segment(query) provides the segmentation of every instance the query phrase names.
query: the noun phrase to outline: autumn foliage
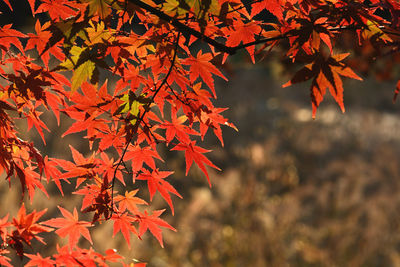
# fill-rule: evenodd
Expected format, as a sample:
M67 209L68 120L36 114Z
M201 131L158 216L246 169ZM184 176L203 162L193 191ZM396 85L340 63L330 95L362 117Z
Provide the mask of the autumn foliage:
M361 80L354 55L366 44L373 48L371 54L377 60L398 55L400 48L400 2L396 0L258 0L254 1L224 0L161 0L28 0L35 21L34 32L24 33L13 28L13 21L0 27L0 169L11 186L14 179L20 183L22 198L49 197L46 187L54 182L63 197L65 185L72 184L76 190L72 193L81 196L81 206L68 211L59 202L58 217L42 220L48 210L28 212L23 200L17 215L13 219L7 214L0 219L0 265L12 266L9 255L13 253L26 258L27 266L106 266L111 262L132 263L119 255L111 248L102 254L93 250L90 229L106 221L113 224L113 233L104 233L113 236L122 234L129 246L132 236L140 238L149 231L163 247L162 230L176 230L161 217L164 211L151 209L152 196L160 194L173 215L174 211L172 196L182 196L167 180L174 172L160 167L163 160L158 151L161 146L171 151L179 151L185 156L186 176L193 165L197 165L211 184L207 168L220 169L206 156L210 150L202 147L201 142L208 132L212 132L224 146L221 126L237 128L223 116L224 108L214 106L216 97L215 78L227 79L221 68L229 56L244 49L254 64L260 57L267 61L270 51L278 52L285 63L293 65L297 70L283 87L309 80L313 118L328 90L344 113L342 77ZM62 136L83 132L92 152L88 157L70 145L72 161L44 156L31 141L21 139L14 121L25 120L29 130L34 127L46 144L44 132L51 131L41 117L44 112L51 112L61 124L61 113L75 121ZM51 233L68 240L67 245L57 245L57 252L52 255L41 255L28 250L34 240L46 245L43 233ZM350 31L355 37L351 46L341 41ZM3 0L11 11L20 0ZM138 197L139 190L148 190L149 200ZM81 220L82 213L91 214L91 221ZM111 83L104 77L110 77L117 82ZM400 80L395 95L400 91Z

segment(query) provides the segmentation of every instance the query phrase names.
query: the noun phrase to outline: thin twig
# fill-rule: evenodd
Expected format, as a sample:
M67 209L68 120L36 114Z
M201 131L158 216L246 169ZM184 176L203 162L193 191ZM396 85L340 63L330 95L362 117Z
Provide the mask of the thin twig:
M150 104L153 103L156 96L167 81L167 80L170 75L175 64L176 59L177 55L177 51L179 46L179 40L181 32L179 30L178 32L175 43L174 53L171 61L171 65L166 75L160 85L156 90L147 106L142 114L135 124L134 127L134 131L138 132L137 131L141 122L143 121L145 115L150 109ZM113 197L117 170L122 163L125 155L132 140L134 135L131 135L131 136L126 145L114 170L114 172L112 180L111 191L112 189L111 196L111 213L111 217L115 209L113 208L114 204Z
M213 39L194 29L184 24L177 19L168 15L157 9L139 0L127 0L137 6L144 9L157 16L161 19L171 24L177 28L179 32L180 32L194 36L201 40L202 40L213 46L218 50L230 54L235 54L237 50L233 47L229 47Z

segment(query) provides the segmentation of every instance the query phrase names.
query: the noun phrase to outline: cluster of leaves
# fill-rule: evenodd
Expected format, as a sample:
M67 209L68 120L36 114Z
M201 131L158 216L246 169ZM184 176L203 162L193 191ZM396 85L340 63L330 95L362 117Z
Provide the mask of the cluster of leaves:
M28 0L32 15L36 20L34 33L24 33L12 28L12 23L0 27L0 121L0 171L6 174L6 180L17 179L31 201L38 189L48 196L42 177L46 178L48 183L55 183L63 196L65 183L76 185L75 194L82 195L81 212L92 214L92 222L80 221L76 208L71 212L60 206L61 217L40 221L46 211L27 213L23 203L17 216L10 220L8 215L1 219L0 230L1 238L0 265L11 266L8 254L12 249L20 256L29 258L27 266L97 265L106 266L108 262L120 262L124 258L109 249L104 256L90 249L80 248L81 235L91 244L90 228L104 221L113 223L113 236L120 231L129 246L132 234L140 238L148 231L163 245L162 232L164 228L176 230L160 217L164 210L152 210L148 204L158 192L174 213L171 195L181 196L167 180L173 172L159 169L163 160L157 151L159 144L170 150L184 151L187 175L194 161L210 182L206 166L220 170L204 155L209 151L198 144L210 129L223 145L221 124L237 129L221 114L225 109L214 106L215 93L214 77L226 78L216 65L218 59L224 62L229 54L245 49L254 63L256 54L276 48L294 63L304 65L285 86L311 79L311 97L314 116L327 88L344 112L342 76L360 79L346 63L347 53L338 53L336 44L345 31L354 31L359 38L353 44L373 43L375 47L389 47L393 53L398 53L400 47L395 38L400 32L400 3L395 0L258 0L244 3L239 0L167 0L163 1L139 0ZM40 117L44 109L52 111L60 124L60 112L75 121L63 136L83 131L93 154L87 158L70 145L73 161L41 155L32 143L20 139L13 121L17 118L26 120L29 128L35 127L45 144L44 131L50 131ZM41 233L53 232L62 238L68 238L68 246L58 247L54 255L44 258L39 254L26 254L26 248L35 239L44 243ZM140 181L146 181L150 201L135 196L143 187ZM106 79L100 79L100 73L107 73L115 78L117 84L110 86ZM11 10L19 1L3 0ZM125 192L116 192L115 183L120 183ZM263 14L268 12L274 19L266 21ZM129 182L137 189L130 190L124 186ZM193 46L194 42L203 44L200 49Z

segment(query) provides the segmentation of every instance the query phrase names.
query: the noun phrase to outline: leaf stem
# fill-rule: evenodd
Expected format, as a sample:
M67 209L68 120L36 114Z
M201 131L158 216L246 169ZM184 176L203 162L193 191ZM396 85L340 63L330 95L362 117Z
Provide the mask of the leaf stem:
M167 80L170 75L175 64L176 59L177 55L177 51L179 46L179 40L181 32L179 30L175 41L175 46L173 56L171 61L171 65L166 75L159 86L155 91L151 99L144 111L140 117L136 122L134 126L134 132L135 130L136 134L140 124L143 120L145 115L148 111L150 107L150 104L153 103L156 96L167 81ZM124 157L132 140L134 135L131 135L124 149L116 166L115 167L113 176L112 180L111 191L111 212L110 217L111 217L114 211L114 198L113 200L114 191L116 176L117 171L119 167L123 162Z

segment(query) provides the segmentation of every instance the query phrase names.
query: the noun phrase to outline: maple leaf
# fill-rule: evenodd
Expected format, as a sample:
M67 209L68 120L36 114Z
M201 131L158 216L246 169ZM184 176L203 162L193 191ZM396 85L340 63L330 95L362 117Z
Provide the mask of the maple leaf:
M129 112L132 116L133 114L133 119L129 120L132 125L135 125L138 117L139 116L140 108L143 104L139 101L138 102L138 97L131 91L129 91L129 93L123 95L121 98L123 101L119 108L114 114L115 115Z
M186 171L186 176L194 160L195 164L196 163L206 176L209 184L211 188L211 183L209 178L208 173L204 165L205 164L218 170L221 170L216 166L205 156L204 157L203 153L206 153L211 151L206 149L196 146L196 141L193 141L187 144L182 144L182 143L177 145L173 148L170 150L178 150L185 151Z
M206 90L202 89L202 83L197 83L193 85L192 90L194 91L191 91L187 92L187 96L188 98L197 99L202 103L209 108L213 107L212 103L210 99L212 98L211 94Z
M144 213L139 213L141 214L137 215L139 219L139 236L141 236L148 230L152 233L154 237L158 240L161 246L162 248L163 246L162 231L161 227L167 228L175 231L177 230L163 220L158 217L166 210L164 209L162 210L156 210L152 212L153 213L149 215L147 211L144 211Z
M112 124L111 129L107 129L105 130L103 135L100 135L100 139L99 148L100 151L103 151L112 146L118 149L119 148L123 147L124 143L123 144L123 139L122 137L124 132L122 131L116 131L117 127L113 125Z
M33 17L35 14L35 4L36 0L27 0L30 6L32 15Z
M145 263L133 263L127 264L123 263L123 267L145 267L148 265Z
M54 114L57 120L57 124L60 125L60 118L59 113L60 115L60 108L58 107L62 106L63 103L62 98L55 94L49 91L45 91L45 105L47 109L47 110L51 110Z
M76 16L77 13L79 9L83 6L78 4L74 1L66 0L60 0L56 1L50 0L41 0L41 4L40 5L35 12L31 12L34 14L46 12L48 12L53 21L65 20L72 17ZM32 11L34 10L34 5L32 1L33 0L29 0Z
M122 213L124 214L115 214L110 218L114 221L113 230L113 238L120 230L123 235L127 243L129 248L130 248L130 234L133 233L136 235L138 235L132 223L137 221L138 220L131 216L126 213Z
M182 61L182 64L190 66L190 81L193 83L200 76L212 91L215 98L216 96L214 84L214 81L212 77L212 74L216 75L226 80L228 79L209 61L213 58L212 53L206 53L202 54L201 49L194 58L192 55L188 58Z
M223 116L218 113L220 113L228 109L226 108L215 108L213 107L209 109L201 109L200 122L200 132L202 139L203 139L205 135L209 128L210 126L213 130L215 135L219 139L222 146L224 146L223 138L222 135L222 131L220 125L225 125L230 127L238 131L238 130L234 124L228 122L228 119L224 118Z
M40 175L35 171L35 167L32 166L24 167L22 162L14 162L12 165L12 169L15 170L17 176L18 176L21 186L23 196L25 193L26 189L28 189L29 199L30 197L31 203L32 201L35 193L35 189L38 188L48 197L49 197L46 190L42 184L40 180ZM23 151L18 146L14 146L14 153L17 155L16 151ZM11 173L9 173L9 176L11 176Z
M52 229L43 225L44 222L39 223L38 220L46 213L47 209L37 212L35 210L29 214L26 213L26 209L24 203L23 203L20 208L16 217L17 218L13 218L12 225L17 229L12 232L12 241L13 239L12 245L16 247L22 247L22 242L26 244L31 245L31 240L35 238L42 243L45 244L44 239L37 235L43 232L50 232ZM22 249L21 251L17 251L19 255L22 253Z
M142 169L143 165L143 163L146 163L150 168L155 169L156 167L155 163L154 158L156 158L162 161L162 159L157 152L148 147L141 148L140 146L130 146L130 147L125 155L125 160L132 160L132 168L134 171L138 171Z
M138 189L130 191L131 192L126 191L124 196L120 195L114 197L114 201L115 203L119 203L119 211L123 213L126 209L128 210L133 214L135 214L139 212L139 211L136 205L140 204L141 205L148 205L148 203L144 200L135 196L138 191Z
M44 160L44 172L47 179L47 184L52 179L53 182L55 183L59 190L62 196L64 196L64 192L63 192L60 180L62 180L60 178L62 174L62 172L57 168L58 164L56 162L52 161L51 162L47 156L46 156ZM63 179L65 182L70 183L67 179Z
M9 252L9 251L4 249L0 249L0 264L5 266L8 267L12 267L12 265L10 263L11 259L10 258L5 256L4 254L8 254Z
M96 68L96 65L92 57L93 57L91 48L82 48L77 46L73 46L70 51L71 55L68 59L59 65L58 69L73 70L73 74L71 80L71 92L75 92L82 84L84 82L88 79L93 79L97 78L94 76Z
M88 184L83 188L79 190L74 192L75 194L85 195L82 202L82 206L81 210L86 213L94 211L93 219L92 220L92 224L100 219L103 214L105 219L110 219L111 203L111 190L109 184L108 179L100 180L98 176L94 177L95 184Z
M321 17L312 21L310 18L297 18L292 26L294 28L285 34L289 34L290 48L287 54L295 57L299 51L299 48L301 48L309 55L313 54L320 49L321 39L327 46L332 54L331 32L329 31L327 22L328 18L326 17Z
M110 0L85 0L82 2L88 3L89 9L89 16L93 15L97 15L102 19L106 18L112 11L112 7L118 9L118 5L116 1Z
M258 14L263 10L267 10L274 15L280 20L283 20L283 12L282 7L279 0L264 0L260 1L256 1L250 6L252 7L251 12L251 16L253 17Z
M92 184L86 185L81 189L74 192L73 191L74 194L83 195L84 197L82 201L82 205L81 210L82 211L86 210L89 207L97 203L98 196L102 193L102 189L100 184L96 183L97 184Z
M104 259L107 261L113 262L117 262L123 259L124 259L124 257L118 254L117 253L116 249L107 249L105 252Z
M19 49L20 51L24 51L23 47L20 40L17 38L23 38L27 37L26 35L16 30L12 29L11 30L12 24L8 24L1 27L0 28L0 49L6 52L10 50L10 46L13 45Z
M7 233L8 231L7 232L7 227L10 227L12 225L9 221L8 223L9 214L7 214L4 218L0 219L0 238L3 238L1 239L6 240Z
M234 47L242 43L244 44L253 42L255 39L254 35L262 33L260 26L255 23L251 23L245 24L241 21L235 21L235 23L231 29L225 29L225 34L226 32L227 38L226 45L229 46ZM246 47L246 49L249 54L251 58L253 63L255 63L254 55L255 45ZM223 62L224 63L228 55L224 53Z
M40 118L39 116L43 113L35 110L29 110L31 111L27 114L26 114L28 125L28 130L29 130L34 126L38 132L44 144L46 144L45 138L44 136L43 129L50 131L46 125Z
M157 169L151 173L147 170L143 171L136 179L141 180L147 180L148 189L150 194L150 200L152 201L154 194L158 191L168 204L170 206L173 216L174 214L174 210L171 198L169 194L170 193L174 194L179 197L182 198L182 196L177 192L173 186L166 181L164 179L172 174L173 174L173 172L165 171L160 171Z
M38 252L36 255L30 254L25 253L24 255L31 259L30 260L25 266L26 267L32 266L45 267L52 267L57 263L49 257L43 258Z
M79 88L83 82L92 77L94 71L96 67L95 63L89 60L83 63L77 67L77 68L73 73L72 79L71 90L73 92Z
M106 262L105 264L106 257L105 257L99 253L95 252L92 247L89 249L83 249L76 247L72 250L67 246L62 247L60 248L57 244L57 254L54 255L54 257L58 266L107 266ZM116 259L115 255L112 255L111 260Z
M52 47L45 51L46 45L49 41L52 35L53 34L49 31L44 30L50 26L49 22L45 23L42 27L38 19L35 25L36 34L28 33L28 40L24 50L28 50L36 48L38 53L40 54L45 66L48 67L48 63L50 58L50 53L62 62L66 56L62 52L61 48L56 45L52 46Z
M41 182L40 179L41 178L39 174L36 171L35 172L33 167L28 167L23 170L25 177L25 181L31 203L32 203L33 198L35 193L35 189L38 188L49 198L49 196L45 188Z
M210 151L201 147L193 139L199 134L202 141L210 128L223 145L221 124L234 127L222 114L223 108L214 107L212 100L215 96L215 76L225 77L217 67L220 58L224 63L228 55L246 49L254 63L256 53L275 51L286 62L305 62L305 66L284 86L310 80L313 116L328 90L343 111L343 77L360 79L344 62L345 54L334 55L333 50L354 50L362 56L379 58L388 53L394 56L388 67L397 62L400 4L398 0L347 1L343 0L165 0L161 1L147 0L28 0L35 22L35 32L26 34L12 28L11 24L0 26L0 106L0 172L5 172L7 180L12 184L12 177L18 179L22 187L22 194L28 190L31 203L37 188L48 194L40 180L43 170L48 182L53 181L64 196L61 180L68 182L70 178L78 178L73 193L83 195L82 212L94 212L93 223L102 217L113 220L113 238L119 231L130 247L131 232L140 238L148 229L163 247L162 228L175 229L159 217L163 211L141 211L145 201L136 196L138 191L126 187L123 174L131 174L134 179L146 181L151 201L158 190L173 212L172 194L181 197L167 179L172 172L158 170L156 159L162 160L158 152L160 146L176 142L171 150L185 151L186 175L194 161L210 182L206 165L218 169L204 154ZM7 216L0 219L0 237L4 243L0 250L0 265L11 266L7 253L13 248L27 266L107 266L106 261L117 262L122 258L113 250L106 250L105 254L97 253L93 248L83 249L77 246L82 235L91 243L88 221L79 221L78 211L69 212L59 207L63 218L51 218L46 226L39 222L40 212L27 213L22 203L17 216L10 224ZM73 122L64 135L85 131L89 147L94 153L88 159L71 147L73 162L67 160L43 158L33 145L17 137L25 134L24 124L29 130L35 126L44 143L49 136L42 133L53 125L41 119L43 109L55 114L58 124L66 116ZM53 228L60 237L68 237L68 244L48 258L36 253L35 246L31 247L32 252L24 254L25 245L31 246L34 238L42 242L41 232L51 232ZM100 68L112 76L116 86L98 86ZM359 48L347 40L348 32L354 32L365 46ZM115 178L121 181L125 195L116 195ZM3 6L14 7L18 1L3 0ZM271 13L275 18L262 18L264 11ZM259 44L263 47L255 53L255 44ZM115 162L111 153L119 156L119 161ZM146 265L130 263L130 267ZM395 96L400 90L399 81Z
M193 129L183 124L183 123L187 121L187 117L186 115L182 115L178 117L176 116L177 111L173 108L171 111L171 122L165 122L159 127L166 130L165 136L167 144L168 143L170 143L175 137L176 136L178 140L184 143L189 143L190 139L189 134L192 135L198 135L200 134Z
M72 248L76 247L80 237L81 236L85 237L92 245L93 243L89 231L86 227L91 227L91 223L86 221L79 221L77 211L75 207L72 214L63 208L59 206L58 207L64 218L56 218L45 221L43 224L56 228L60 228L56 232L59 236L63 238L68 237L69 248L72 250Z
M58 177L61 179L66 179L74 177L78 177L76 185L76 189L84 181L89 178L93 178L95 173L94 171L95 165L96 167L95 161L93 156L87 159L80 153L70 145L70 147L75 165L71 162L65 160L57 159L52 160L57 163L62 168L67 171Z
M124 186L125 184L124 178L120 169L122 169L122 166L115 170L117 168L113 159L114 158L108 158L107 154L103 152L100 154L101 160L99 160L97 165L100 173L102 173L105 178L106 179L110 182L113 177L115 172L115 178L117 178Z
M317 56L314 61L314 62L307 65L297 72L293 78L282 87L284 87L313 78L311 89L312 111L312 117L315 119L316 111L326 92L327 87L343 112L345 111L343 100L343 84L340 76L343 76L359 80L363 80L359 76L354 73L351 68L347 67L342 61L350 54L348 53L345 54L330 55L326 60L321 56Z

